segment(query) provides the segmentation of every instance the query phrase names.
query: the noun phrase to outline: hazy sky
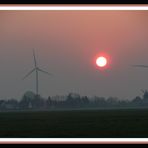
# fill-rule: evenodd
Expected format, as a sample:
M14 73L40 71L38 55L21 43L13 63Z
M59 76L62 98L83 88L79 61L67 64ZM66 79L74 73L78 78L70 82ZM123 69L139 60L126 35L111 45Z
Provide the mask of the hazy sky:
M34 73L24 80L21 80L23 76L31 70L34 65L33 60L32 49L34 48L36 52L37 60L39 67L49 72L53 73L54 76L50 76L40 73L39 76L39 93L44 97L56 95L66 95L70 92L75 92L84 95L93 96L95 95L107 97L112 96L118 97L121 99L132 99L137 95L141 96L142 94L141 89L148 89L148 69L130 67L134 64L148 64L148 11L109 11L103 10L105 11L0 11L0 99L19 98L28 90L35 91L35 73ZM109 57L108 68L102 72L99 71L95 64L95 57L101 52L105 52Z

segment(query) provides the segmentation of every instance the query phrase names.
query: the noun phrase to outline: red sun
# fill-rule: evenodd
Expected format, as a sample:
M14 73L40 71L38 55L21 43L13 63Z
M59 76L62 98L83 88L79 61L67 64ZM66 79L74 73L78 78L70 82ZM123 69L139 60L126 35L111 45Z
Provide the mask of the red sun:
M101 67L105 67L107 63L107 59L105 57L101 56L97 58L96 61L97 66Z

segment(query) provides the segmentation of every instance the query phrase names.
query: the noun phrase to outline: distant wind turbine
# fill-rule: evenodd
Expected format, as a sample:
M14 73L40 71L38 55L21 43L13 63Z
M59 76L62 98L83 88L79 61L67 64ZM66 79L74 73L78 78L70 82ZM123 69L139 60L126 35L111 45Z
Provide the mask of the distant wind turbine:
M51 75L52 75L52 74L45 71L39 68L37 65L35 54L34 50L33 50L34 64L35 67L27 74L23 77L23 80L29 76L29 75L35 71L36 75L36 95L40 94L39 93L38 94L39 90L38 87L39 89L38 77L38 73L39 71L46 74Z
M148 68L148 65L132 65L133 67L137 67Z

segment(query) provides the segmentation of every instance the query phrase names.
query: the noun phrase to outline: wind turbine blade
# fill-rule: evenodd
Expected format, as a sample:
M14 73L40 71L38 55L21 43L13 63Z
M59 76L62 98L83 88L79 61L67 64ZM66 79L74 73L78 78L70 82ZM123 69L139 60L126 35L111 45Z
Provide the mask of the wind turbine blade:
M33 48L33 54L35 67L37 67L36 57L35 56L35 52Z
M27 74L25 74L27 75L23 77L23 80L27 77L34 71L35 71L35 68L32 70Z
M135 67L139 67L148 68L148 65L132 65Z
M53 75L52 74L43 70L39 68L38 69L39 71L49 75Z

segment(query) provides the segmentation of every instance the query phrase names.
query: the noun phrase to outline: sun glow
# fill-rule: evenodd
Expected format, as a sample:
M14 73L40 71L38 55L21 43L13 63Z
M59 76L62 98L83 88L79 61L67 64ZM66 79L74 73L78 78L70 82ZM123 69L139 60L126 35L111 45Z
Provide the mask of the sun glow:
M102 57L98 57L96 60L96 62L97 66L102 67L106 66L107 62L107 59L105 57L101 56Z

